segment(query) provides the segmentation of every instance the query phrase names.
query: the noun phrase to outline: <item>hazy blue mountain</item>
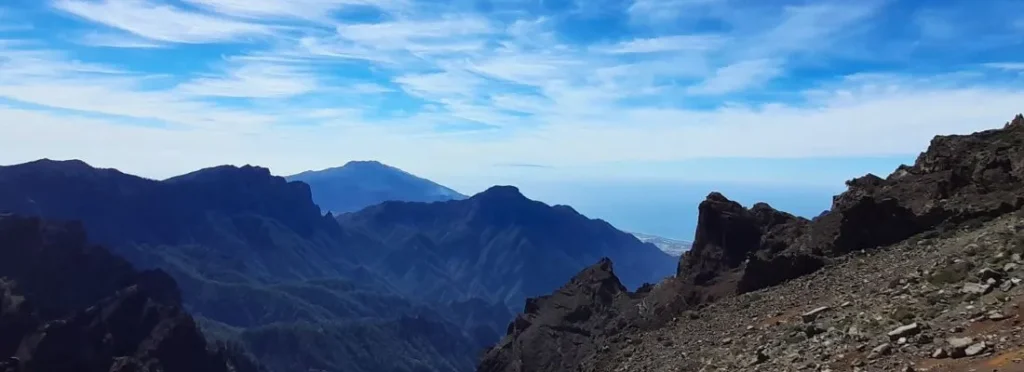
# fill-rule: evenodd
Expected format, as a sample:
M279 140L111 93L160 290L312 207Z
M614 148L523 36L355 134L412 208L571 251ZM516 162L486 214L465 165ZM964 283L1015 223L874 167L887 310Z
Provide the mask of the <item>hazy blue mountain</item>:
M316 171L309 171L286 177L290 181L301 181L309 185L312 191L313 201L325 211L330 211L336 214L355 211L386 201L430 202L465 199L465 195L426 179L418 177L402 170L376 161L352 161L343 166Z

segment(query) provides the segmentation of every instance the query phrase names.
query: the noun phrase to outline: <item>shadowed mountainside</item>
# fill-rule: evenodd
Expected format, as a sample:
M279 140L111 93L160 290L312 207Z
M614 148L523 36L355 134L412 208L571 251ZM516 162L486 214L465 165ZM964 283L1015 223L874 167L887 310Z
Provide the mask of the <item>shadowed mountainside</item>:
M407 288L410 295L457 300L480 298L494 302L518 304L528 296L548 292L571 277L574 272L605 256L615 258L621 276L628 287L637 288L645 283L656 282L672 274L673 259L653 245L643 243L633 236L618 230L604 221L589 219L567 206L551 206L526 198L513 186L496 186L465 200L430 204L399 202L386 202L355 213L337 216L342 226L379 239L386 248L372 265L385 276L398 279L394 282L400 289Z
M360 252L378 250L379 243L369 238L343 230L331 216L321 215L306 185L270 175L267 169L249 166L209 168L163 181L148 180L109 169L97 169L79 161L41 161L0 168L0 210L57 219L81 221L90 235L139 267L164 269L180 284L185 304L218 339L234 339L263 353L257 355L269 368L285 370L305 361L303 368L355 371L396 370L446 370L445 365L471 366L480 346L458 327L448 325L447 312L433 311L433 305L414 303L396 294L386 280L363 268L359 262ZM417 324L401 321L410 316L437 327L405 328ZM321 348L302 348L297 345L315 343L331 350L329 359ZM335 330L330 334L308 331L322 328ZM418 336L431 342L405 342ZM447 345L442 352L433 346L440 343ZM276 337L265 337L271 329Z
M136 272L126 261L86 242L86 234L80 224L44 222L38 219L5 215L0 217L0 351L0 357L11 357L0 363L0 370L11 371L259 371L258 367L236 349L210 346L190 316L180 308L180 293L173 280L161 271Z

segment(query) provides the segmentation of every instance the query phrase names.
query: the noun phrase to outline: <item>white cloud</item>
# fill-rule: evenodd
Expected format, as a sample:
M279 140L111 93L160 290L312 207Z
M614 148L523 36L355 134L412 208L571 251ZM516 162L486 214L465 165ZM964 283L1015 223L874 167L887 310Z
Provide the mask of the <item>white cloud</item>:
M640 23L655 24L675 21L681 17L696 18L702 15L706 15L706 7L721 5L728 2L728 0L634 0L628 9L628 12L633 22Z
M158 41L181 43L199 43L237 41L246 37L265 36L273 33L269 26L227 19L188 11L168 5L153 3L148 0L58 0L53 4L55 8L82 18L146 38Z
M759 58L768 57L778 57L800 52L821 53L834 49L840 49L844 46L840 42L851 33L855 34L862 29L854 26L867 20L880 9L884 3L880 0L864 0L855 2L835 1L816 2L810 5L786 6L776 24L767 30L755 30L746 46L746 55Z
M983 65L986 67L996 69L1011 71L1020 71L1024 72L1024 62L1002 62L1000 63L988 63Z
M173 91L146 89L147 83L161 80L166 77L145 75L105 65L85 63L68 59L62 52L21 48L0 50L0 97L31 104L61 109L138 119L153 120L176 125L215 128L248 128L269 125L274 121L274 117L236 108L224 108Z
M294 18L333 23L330 17L331 13L349 6L368 6L379 7L386 10L396 10L411 5L411 2L402 0L264 0L184 0L185 2L231 16L251 18Z
M698 85L691 86L687 91L692 94L707 95L719 95L741 91L764 84L782 73L782 67L778 60L761 59L740 62L720 68L711 76Z
M343 38L364 46L368 46L382 50L411 50L428 51L435 47L440 51L450 51L453 45L460 46L455 49L464 49L465 42L461 40L493 33L495 29L490 22L483 18L468 16L461 16L435 20L403 20L379 23L346 24L337 26L337 34Z
M850 86L835 90L832 96L843 95L845 99L822 99L806 107L781 104L763 107L741 107L704 111L676 109L626 109L607 107L591 107L594 117L541 116L546 125L529 131L514 131L498 140L483 141L476 134L431 135L421 127L391 124L380 126L354 118L350 113L325 113L344 116L350 125L339 127L289 127L238 136L234 131L176 130L117 125L106 121L27 110L0 108L0 117L33 126L0 126L0 146L9 150L0 154L0 163L12 163L38 157L80 157L101 165L120 167L158 178L197 167L225 163L255 163L269 166L281 174L330 165L354 158L372 158L393 163L414 172L441 177L489 167L499 162L537 163L570 168L617 162L674 161L715 157L869 156L912 153L923 150L934 133L965 133L999 126L1010 118L1024 98L1021 91L973 89L932 89L927 86L894 84L900 88L882 93ZM41 130L52 134L44 141L37 135ZM421 117L412 117L409 123L421 121ZM324 148L332 149L327 157Z
M675 35L652 38L636 39L620 43L613 45L594 48L595 50L611 53L619 53L623 54L632 53L649 53L683 51L704 51L721 46L724 38L718 35Z
M319 84L314 74L295 67L281 64L261 63L251 63L240 61L229 67L225 75L198 78L183 84L177 88L183 93L201 96L240 97L259 98L289 97L312 92L318 89Z
M159 43L129 35L125 35L116 33L100 32L85 32L75 41L83 45L99 47L124 48L160 48L166 46Z
M485 82L478 77L464 72L447 72L403 75L395 78L394 82L402 86L406 92L425 99L436 100L455 98L467 98L476 95L479 87Z
M628 10L633 33L613 35L594 43L582 43L563 34L567 17L538 17L527 12L490 14L466 11L464 2L398 7L402 0L369 3L363 0L188 0L180 7L149 0L57 0L55 8L119 31L101 29L78 40L89 46L167 46L143 52L102 48L104 64L77 60L94 52L58 51L46 40L0 41L0 97L15 103L0 107L0 121L31 125L0 125L0 161L9 163L41 157L73 157L158 177L223 163L267 165L280 174L335 165L351 159L377 159L432 177L475 172L506 163L546 164L565 169L597 169L610 162L666 162L713 157L865 156L912 153L921 150L931 135L995 127L1015 113L1024 99L1021 89L995 89L987 74L1020 68L1012 59L925 81L887 71L862 71L850 76L813 77L784 91L767 90L773 81L797 75L803 66L827 71L840 51L871 27L882 2L814 2L785 7L727 0L636 0ZM215 51L215 58L186 60L189 70L148 73L164 67L117 60L119 56L193 57L189 51L210 49L171 43L210 43L256 41ZM386 10L380 21L331 18L349 6L374 6ZM684 26L697 19L723 23L721 34L695 33ZM751 93L762 93L780 100L754 104L742 99ZM56 133L42 141L38 132Z

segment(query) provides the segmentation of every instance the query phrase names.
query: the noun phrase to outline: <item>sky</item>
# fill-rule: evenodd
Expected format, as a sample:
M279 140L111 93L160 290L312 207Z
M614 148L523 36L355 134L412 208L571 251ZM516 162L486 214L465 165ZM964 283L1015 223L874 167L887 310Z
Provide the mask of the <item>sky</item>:
M1015 0L958 1L862 0L433 0L0 0L0 165L45 158L85 160L91 164L158 179L221 164L258 164L282 175L336 166L351 160L376 159L471 194L498 183L522 185L542 199L608 208L603 199L648 193L667 185L690 185L706 195L707 188L738 187L745 191L812 188L826 195L842 188L842 181L869 172L885 174L914 158L936 134L966 133L998 127L1024 109L1024 2ZM786 202L808 192L794 191L775 199Z

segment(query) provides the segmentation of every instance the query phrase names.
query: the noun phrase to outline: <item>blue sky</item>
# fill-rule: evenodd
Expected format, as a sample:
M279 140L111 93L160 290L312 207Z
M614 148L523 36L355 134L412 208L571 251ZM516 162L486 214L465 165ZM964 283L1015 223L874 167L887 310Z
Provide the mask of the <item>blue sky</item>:
M710 0L457 0L5 0L0 7L0 164L16 163L39 158L77 158L157 179L218 164L260 164L282 175L333 166L355 159L376 159L472 193L494 183L525 184L556 201L572 193L568 185L602 182L671 183L841 186L841 181L868 171L886 173L917 155L936 133L965 133L999 126L1024 109L1024 2L1013 0L957 1L860 0L856 1Z

